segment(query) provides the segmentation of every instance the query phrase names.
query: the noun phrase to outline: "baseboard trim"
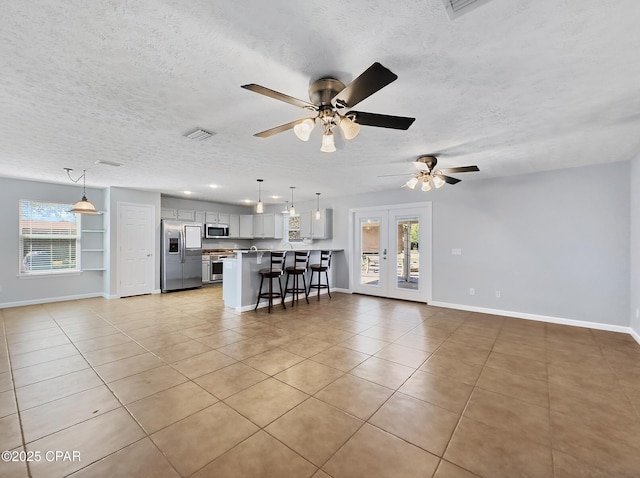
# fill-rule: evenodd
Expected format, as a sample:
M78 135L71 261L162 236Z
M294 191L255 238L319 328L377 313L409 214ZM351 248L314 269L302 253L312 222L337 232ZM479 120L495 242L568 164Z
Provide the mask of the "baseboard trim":
M630 335L635 339L638 344L640 344L640 334L633 329L634 328L629 327L630 331Z
M512 317L543 322L590 328L616 332L627 333L633 335L631 327L602 323L576 320L550 316L511 311L456 304L433 301L428 304L439 307L496 315Z
M48 303L59 302L92 298L101 297L105 297L102 292L95 292L97 293L82 294L66 296L45 298L20 301L12 302L0 303L0 309L18 307L32 305L38 305Z

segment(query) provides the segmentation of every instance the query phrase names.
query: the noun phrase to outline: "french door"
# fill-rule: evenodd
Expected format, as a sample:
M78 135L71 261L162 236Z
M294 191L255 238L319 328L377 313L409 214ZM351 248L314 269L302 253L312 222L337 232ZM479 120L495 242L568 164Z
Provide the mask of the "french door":
M361 209L353 211L353 233L354 251L352 267L352 290L357 293L407 300L426 302L431 299L431 203L427 203L417 206L388 207L377 209Z

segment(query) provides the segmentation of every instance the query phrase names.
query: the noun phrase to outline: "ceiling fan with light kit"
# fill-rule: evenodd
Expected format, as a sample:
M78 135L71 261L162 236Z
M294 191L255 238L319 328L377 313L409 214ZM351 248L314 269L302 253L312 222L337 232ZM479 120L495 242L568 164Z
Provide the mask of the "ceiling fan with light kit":
M415 189L418 183L422 182L421 191L430 191L434 186L437 190L446 184L454 185L462 181L461 180L447 175L468 172L476 172L480 171L477 165L450 168L436 169L438 160L436 156L430 155L424 155L419 157L413 163L418 171L403 185L411 189ZM392 175L379 176L379 177L402 176L405 174L396 174Z
M312 116L296 120L258 133L253 136L264 138L292 129L297 137L303 141L308 141L312 131L317 124L323 128L321 152L336 152L334 132L336 125L346 140L351 140L358 135L361 125L404 130L408 129L416 118L386 115L351 110L357 104L397 79L398 77L380 63L376 62L346 86L339 80L329 77L320 78L312 83L309 89L310 102L295 98L256 84L241 85L246 89L302 108L315 114Z

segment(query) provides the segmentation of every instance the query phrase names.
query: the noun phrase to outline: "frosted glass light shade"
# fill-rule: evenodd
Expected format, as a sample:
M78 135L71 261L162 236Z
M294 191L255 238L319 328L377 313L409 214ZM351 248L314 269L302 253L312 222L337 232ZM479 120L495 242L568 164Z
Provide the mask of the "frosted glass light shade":
M84 214L97 214L98 212L93 204L87 200L86 195L83 195L82 200L74 204L73 209L69 212Z
M417 177L413 177L406 182L406 186L411 189L415 189L416 186L419 181Z
M300 140L305 141L309 141L310 135L313 130L315 126L315 122L312 119L308 118L295 125L293 129L295 134Z
M444 179L437 175L433 175L432 178L434 185L437 189L442 187L445 183Z
M354 138L359 134L360 130L360 125L352 121L352 120L345 116L340 120L339 126L342 132L345 139L350 140Z
M333 134L331 131L329 131L323 135L322 140L322 145L320 150L327 153L334 152L336 151L335 142Z
M425 178L421 187L421 190L425 192L427 192L431 190L432 188L428 178Z
M256 209L256 213L261 214L264 212L263 204L260 200L257 204Z

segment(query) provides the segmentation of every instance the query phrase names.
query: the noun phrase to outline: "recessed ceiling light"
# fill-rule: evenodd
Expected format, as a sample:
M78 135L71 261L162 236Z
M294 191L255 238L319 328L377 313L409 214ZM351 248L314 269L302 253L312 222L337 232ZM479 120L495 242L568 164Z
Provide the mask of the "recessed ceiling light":
M218 187L218 185L214 184L210 184L209 187L213 189L219 188Z
M276 195L271 196L272 199L280 199L280 196Z
M252 202L250 199L244 199L242 202L249 204Z
M190 195L193 193L190 191L187 190L183 191L185 195Z

